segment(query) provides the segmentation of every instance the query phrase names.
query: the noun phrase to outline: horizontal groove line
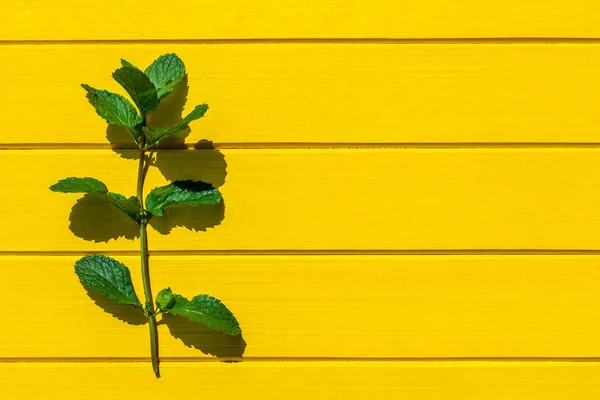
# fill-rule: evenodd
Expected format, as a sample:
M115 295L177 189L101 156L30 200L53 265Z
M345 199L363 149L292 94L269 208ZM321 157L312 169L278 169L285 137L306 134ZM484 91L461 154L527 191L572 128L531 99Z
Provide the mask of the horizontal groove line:
M398 142L394 143L348 143L338 142L316 143L302 143L298 142L284 143L260 143L238 142L230 142L226 143L215 143L211 145L202 145L188 144L176 147L161 147L154 150L171 150L234 149L342 149L464 149L480 149L538 148L542 149L565 148L600 148L600 142L581 142L577 143L561 142L548 142L544 143L526 142L487 142L483 143L467 142L409 143ZM0 144L0 150L137 150L136 146L101 144L103 143L43 143L39 144L27 143L10 143Z
M44 40L34 39L12 40L0 40L0 45L111 45L117 45L154 44L158 45L167 44L189 44L212 45L243 44L360 44L600 44L600 38L566 37L513 37L461 38L385 38L380 38L238 38L222 39L218 38L206 39L52 39Z
M501 255L514 256L529 255L534 256L557 255L600 255L600 249L494 249L457 249L447 250L441 249L387 250L335 250L320 250L315 250L158 250L150 251L150 256L391 256L396 255L401 256L405 255L424 256L438 255L447 256L483 255L496 256ZM140 251L134 250L90 251L74 251L0 251L0 256L75 256L100 253L113 256L138 256Z
M479 362L517 362L540 363L554 363L559 362L580 363L584 362L593 363L600 363L600 357L480 357L450 357L446 358L438 357L395 357L385 358L381 357L369 358L347 357L161 357L160 361L168 363L187 362L200 362L204 363L225 362L346 362L375 362L434 363ZM150 362L150 357L34 357L12 358L0 357L0 363L125 363Z

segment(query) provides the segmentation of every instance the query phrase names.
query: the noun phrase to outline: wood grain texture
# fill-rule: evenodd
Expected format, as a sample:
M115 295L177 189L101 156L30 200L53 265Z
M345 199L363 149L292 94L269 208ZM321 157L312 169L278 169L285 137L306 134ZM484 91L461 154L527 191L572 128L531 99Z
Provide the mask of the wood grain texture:
M600 249L600 187L593 183L600 174L599 149L465 149L450 151L442 149L349 150L226 150L221 153L209 150L159 151L156 162L160 169L151 168L146 190L165 183L163 174L172 179L201 179L221 187L225 206L171 209L168 217L153 219L149 235L151 250L246 250L263 251L360 250L515 249ZM0 217L7 228L0 231L0 251L75 251L138 250L137 226L112 207L99 201L78 200L81 195L50 192L49 186L66 176L91 176L104 181L110 190L129 196L134 193L137 161L122 158L111 150L61 151L0 151L0 170L14 172L0 175L0 185L6 194L0 198Z
M205 39L260 38L400 38L543 37L599 37L600 31L596 23L599 16L597 4L591 0L569 2L554 0L530 0L524 3L516 0L492 0L485 2L473 0L452 1L448 0L423 1L347 0L333 1L309 0L301 2L286 1L215 1L201 5L191 0L177 0L166 3L157 0L121 2L114 0L79 2L71 0L60 0L55 2L23 1L8 0L0 4L0 19L11 22L0 26L0 40L74 40Z
M319 143L592 142L598 143L597 112L600 107L600 75L596 72L600 64L600 45L558 45L528 44L506 45L441 44L436 45L280 44L228 45L133 44L129 45L54 45L0 46L0 64L6 79L0 100L0 114L4 116L0 144L66 144L79 143L106 144L107 127L86 101L81 83L124 93L110 77L123 56L143 68L161 53L176 52L187 63L190 89L185 110L206 101L211 107L205 118L194 123L187 141L192 144L203 138L220 143ZM181 87L151 121L157 125L176 122L185 101L185 89ZM127 137L112 139L117 144L129 143Z
M168 256L155 256L150 259L154 292L168 286L187 297L205 292L219 298L235 313L243 330L243 338L234 338L209 332L200 325L164 316L159 327L161 357L216 357L325 358L598 357L600 353L599 321L600 295L596 289L600 276L600 256ZM91 300L72 270L78 256L15 257L1 256L0 263L3 309L11 311L0 314L0 358L149 358L147 325L131 326L113 316L138 324L144 321L134 309L104 300L101 308ZM138 256L115 257L130 267L138 295L142 294Z
M132 2L10 1L0 4L0 68L4 77L0 107L3 126L0 140L0 218L0 294L0 398L22 399L113 398L144 399L188 396L195 392L206 398L315 399L593 399L599 396L600 255L576 255L588 251L600 252L600 190L594 182L600 173L597 120L600 84L600 8L590 0L396 1L220 1L200 4L189 0ZM126 135L100 121L84 98L80 83L123 92L110 77L121 56L142 67L162 53L176 52L187 62L190 89L181 85L149 122L155 125L171 124L197 103L210 103L209 115L165 146L178 147L208 139L227 150L171 150L158 153L147 189L174 179L202 179L221 187L226 206L171 209L168 218L154 219L150 241L154 293L167 286L188 297L205 292L222 299L242 323L243 337L229 337L174 317L161 316L159 329L163 379L156 380L150 370L147 327L135 311L84 291L73 272L73 263L84 253L107 251L131 267L134 282L141 296L136 228L112 208L90 198L52 193L47 188L61 178L74 175L99 177L115 192L133 195L136 165L129 150L109 150L132 145ZM569 255L508 256L493 253L548 250ZM247 361L235 364L212 362L215 357ZM517 148L522 143L556 148ZM456 255L421 255L438 251Z
M74 392L84 396L87 400L106 399L108 394L125 393L130 400L142 400L181 395L196 391L209 398L266 399L383 399L400 398L408 400L455 399L481 399L564 400L597 398L600 393L598 378L600 367L597 363L538 363L530 364L508 363L373 363L248 363L234 364L212 363L162 363L163 379L157 380L146 363L40 364L0 364L0 394L3 398L38 399L42 390L46 399L59 399L72 398Z

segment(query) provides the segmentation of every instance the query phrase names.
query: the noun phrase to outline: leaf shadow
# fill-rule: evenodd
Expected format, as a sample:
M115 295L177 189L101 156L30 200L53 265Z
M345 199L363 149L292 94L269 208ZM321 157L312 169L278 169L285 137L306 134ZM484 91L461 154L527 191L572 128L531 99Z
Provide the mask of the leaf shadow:
M137 309L133 305L120 304L115 301L108 298L103 295L84 286L88 296L102 309L116 318L129 324L138 326L147 323L147 318Z
M205 231L209 228L213 228L218 225L223 221L225 208L224 203L220 202L219 204L213 205L199 205L195 206L179 205L174 205L167 208L161 217L155 216L150 219L149 224L151 226L162 235L169 234L174 227L182 227L196 232Z
M197 180L209 183L217 188L223 185L226 181L227 169L227 165L224 154L217 149L211 141L205 140L201 140L194 144L192 148L188 148L184 141L184 137L179 139L173 139L169 148L157 151L151 166L156 167L166 179L170 181L179 180Z
M139 237L139 227L130 217L114 206L90 194L86 194L73 205L70 215L70 223L69 228L74 235L88 241L101 242L107 242L112 239L117 239L121 237L131 240Z
M182 341L186 346L194 348L206 354L217 357L230 358L242 358L247 345L242 334L232 336L209 328L199 323L189 321L183 318L167 314L163 314L162 320L158 323L167 325L172 336Z
M157 109L148 115L148 125L154 127L167 126L177 124L182 118L183 110L187 101L187 97L189 93L188 77L187 73L180 82L175 87L170 94L161 100Z

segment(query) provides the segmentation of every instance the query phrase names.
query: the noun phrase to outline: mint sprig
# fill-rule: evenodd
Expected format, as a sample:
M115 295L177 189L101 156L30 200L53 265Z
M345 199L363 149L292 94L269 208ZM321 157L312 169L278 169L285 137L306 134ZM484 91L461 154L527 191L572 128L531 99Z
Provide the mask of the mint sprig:
M176 54L166 54L159 57L143 72L131 63L121 59L121 67L114 71L113 77L126 91L133 103L120 94L94 88L86 84L81 85L86 91L88 100L98 115L108 123L126 128L139 148L139 158L137 182L137 195L128 198L120 194L111 192L103 182L91 177L71 177L63 179L50 187L52 191L66 193L82 193L102 199L125 213L139 225L142 278L145 300L143 304L138 297L132 282L129 269L119 261L103 255L86 255L75 263L75 272L82 285L118 303L130 305L146 316L150 330L151 356L154 373L159 377L158 340L156 316L162 313L169 313L204 325L215 330L231 335L241 335L239 323L231 311L220 300L205 294L197 295L190 300L167 289L160 291L156 297L156 306L153 302L150 277L147 231L148 220L154 216L163 216L167 207L177 204L188 206L204 204L219 204L222 200L221 193L210 184L200 181L178 180L150 191L144 201L144 184L147 168L151 165L153 154L151 148L161 140L187 128L191 122L204 116L208 109L206 104L198 105L176 125L165 127L152 127L147 125L147 116L158 108L160 101L166 97L185 76L185 65Z

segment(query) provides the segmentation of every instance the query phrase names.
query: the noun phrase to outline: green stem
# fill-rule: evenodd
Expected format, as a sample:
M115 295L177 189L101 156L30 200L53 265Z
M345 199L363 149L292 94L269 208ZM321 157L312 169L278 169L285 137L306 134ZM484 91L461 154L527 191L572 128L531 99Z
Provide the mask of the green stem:
M145 176L145 158L146 156L144 148L145 144L145 138L142 134L140 145L139 162L137 186L137 196L139 200L141 209L140 212L140 237L141 265L143 285L146 300L145 309L148 317L150 334L150 340L152 367L156 377L160 377L158 361L158 335L156 323L156 318L151 289L149 266L148 241L147 238L147 215L144 207L143 194L143 188ZM144 117L144 126L146 121Z

